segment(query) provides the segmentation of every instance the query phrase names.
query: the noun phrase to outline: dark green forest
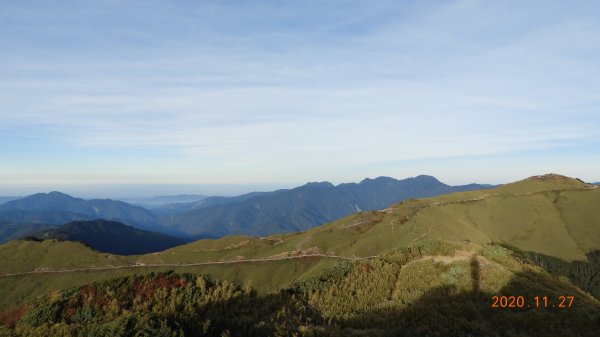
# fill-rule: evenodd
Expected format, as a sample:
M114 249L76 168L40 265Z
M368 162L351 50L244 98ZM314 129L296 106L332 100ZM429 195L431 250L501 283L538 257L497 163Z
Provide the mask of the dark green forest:
M587 261L567 261L554 257L533 252L520 252L521 256L531 262L545 269L552 274L559 276L564 276L570 279L576 285L600 300L600 251L594 251L587 254Z

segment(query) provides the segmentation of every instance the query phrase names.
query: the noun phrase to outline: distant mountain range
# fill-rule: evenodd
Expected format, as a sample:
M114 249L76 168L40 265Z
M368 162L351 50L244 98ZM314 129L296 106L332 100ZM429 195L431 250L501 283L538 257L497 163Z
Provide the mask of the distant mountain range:
M47 228L30 235L39 239L60 239L81 242L98 251L123 255L143 254L161 251L183 244L187 242L180 239L162 234L157 233L128 226L118 222L97 219L93 221L74 221L55 228Z
M421 176L400 180L387 177L363 180L359 183L349 183L336 186L328 182L311 183L292 189L284 189L271 192L254 192L235 197L206 197L199 195L187 195L147 198L158 205L151 210L124 202L107 199L84 200L59 192L41 193L0 204L0 243L50 226L59 225L78 220L106 219L120 222L132 226L165 234L195 239L239 234L260 236L305 230L361 211L385 209L388 205L410 198L430 197L448 193L488 188L492 185L473 184L461 186L449 186L430 176ZM191 200L196 201L183 203L161 204L169 200Z
M420 198L455 192L488 188L492 185L473 184L461 186L450 186L442 183L432 176L421 175L417 177L400 180L387 177L381 177L374 179L366 179L358 183L348 183L335 186L329 182L309 183L298 188L281 190L265 193L254 193L233 198L208 198L195 203L172 205L161 210L163 214L173 212L159 219L161 224L193 236L216 237L237 234L261 236L278 233L301 231L329 222L360 211L384 209L391 204L410 198Z

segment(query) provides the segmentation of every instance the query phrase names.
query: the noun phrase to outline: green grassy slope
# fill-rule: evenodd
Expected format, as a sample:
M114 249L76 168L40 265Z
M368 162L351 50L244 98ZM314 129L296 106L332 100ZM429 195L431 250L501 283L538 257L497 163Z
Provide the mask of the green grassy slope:
M68 241L60 241L52 239L40 242L34 241L13 241L0 245L1 267L2 273L10 273L22 271L44 270L44 268L57 269L66 269L75 268L83 266L120 265L125 264L128 258L120 256L96 252L81 243Z
M317 250L324 253L351 256L364 256L375 255L384 250L426 239L468 240L479 243L497 242L510 244L524 250L537 252L567 260L585 260L585 254L600 247L600 189L574 179L552 175L532 178L488 190L456 193L433 198L406 201L381 212L363 212L301 233L275 236L263 239L240 237L229 237L218 240L204 240L175 248L160 254L144 257L144 261L178 261L187 260L244 257L264 257L301 250Z
M249 285L240 286L187 274L158 274L117 279L50 294L36 300L30 305L0 317L8 325L0 326L0 335L75 335L98 336L107 335L124 336L143 330L147 335L208 336L399 336L595 336L600 326L600 303L565 280L555 278L540 268L523 262L509 250L496 245L481 245L430 240L391 250L374 259L366 261L346 262L323 270L280 291L267 294L255 293ZM493 296L524 296L522 308L492 308ZM572 307L559 308L560 296L574 296ZM536 306L535 296L548 298L548 307Z

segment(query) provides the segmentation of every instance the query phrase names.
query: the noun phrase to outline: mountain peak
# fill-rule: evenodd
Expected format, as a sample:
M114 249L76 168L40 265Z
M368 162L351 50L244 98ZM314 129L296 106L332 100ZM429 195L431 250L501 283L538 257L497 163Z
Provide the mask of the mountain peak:
M527 178L526 180L541 180L545 181L552 180L571 180L575 179L562 175L554 173L547 173L549 174L538 175Z
M65 203L76 203L83 202L83 199L76 198L64 193L56 191L54 191L47 193L39 193L31 195L5 203L2 207L12 207L20 209L35 209L58 205Z
M58 191L52 191L50 192L44 195L46 195L52 197L72 198L74 198L74 197L68 194Z
M419 175L415 177L412 179L423 181L432 182L441 183L438 179L433 176L427 175Z
M548 173L550 174L537 175L512 183L500 186L496 190L505 193L526 193L544 191L568 189L579 189L586 188L586 186L590 186L581 180L553 173Z
M303 186L306 187L310 187L323 188L334 187L334 185L330 182L326 181L322 181L324 182L309 182Z
M99 217L124 221L129 224L146 225L150 225L154 224L156 220L156 216L148 210L119 201L114 201L109 199L101 200L86 200L74 197L64 193L56 191L46 193L39 193L20 199L10 201L0 205L0 211L13 211L15 210L37 212L38 213L26 215L36 223L59 224L67 218L70 220L74 219L87 220L92 217ZM19 222L24 221L20 217Z
M385 176L378 176L380 177L372 178L366 178L362 180L359 184L369 183L370 182L384 182L397 181L397 179Z
M578 178L574 178L554 173L550 173L546 174L529 177L523 181L533 181L541 183L567 184L576 186L591 185Z
M57 191L50 191L52 192L44 193L35 193L37 194L30 195L22 199L31 198L38 198L36 199L43 198L50 198L48 197L55 198L75 198L70 195Z

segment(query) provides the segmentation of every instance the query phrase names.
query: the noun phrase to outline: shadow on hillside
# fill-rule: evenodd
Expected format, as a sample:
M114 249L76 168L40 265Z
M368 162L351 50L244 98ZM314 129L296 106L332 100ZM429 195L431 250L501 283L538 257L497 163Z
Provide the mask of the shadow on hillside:
M301 294L290 291L217 304L221 308L236 308L232 311L214 312L211 318L216 331L230 330L232 336L375 336L466 336L553 336L588 337L597 336L600 329L600 306L585 298L579 290L566 283L532 272L517 273L497 294L482 291L480 281L482 271L478 259L474 256L470 261L471 291L458 291L456 287L447 286L430 289L417 300L404 307L392 303L387 309L355 311L347 318L326 320L320 311L306 302ZM493 296L524 296L523 308L492 308ZM561 296L575 296L572 307L558 308ZM303 334L301 326L311 327L309 334ZM543 296L548 296L548 307L544 307ZM535 296L540 306L536 308ZM339 296L351 296L348 294L339 294ZM206 311L212 311L210 305ZM568 299L564 304L568 306Z
M357 304L353 312L326 313L309 304L302 293L296 290L283 290L278 293L258 296L249 290L241 290L227 283L210 288L208 302L200 301L191 284L199 284L195 276L190 274L180 279L169 273L159 274L146 283L129 278L114 279L97 286L85 286L79 290L81 301L92 298L96 306L86 306L81 302L71 300L74 292L66 292L63 299L48 301L36 309L37 314L25 317L23 323L35 328L43 328L48 323L79 324L79 334L93 336L115 335L114 331L125 329L133 334L143 328L147 335L164 335L164 329L174 332L179 331L186 336L425 336L568 336L597 337L600 330L600 307L597 302L587 299L573 286L534 272L517 273L497 294L483 292L480 282L482 269L476 256L470 259L471 291L460 291L454 286L435 287L426 292L418 299L405 306L401 305L400 300L391 300L384 309L360 310L361 303ZM492 308L493 296L524 296L524 308ZM126 310L128 317L107 318L105 305L113 305L113 300ZM557 308L561 296L576 296L572 307ZM347 288L337 288L336 300L353 300L353 295L347 292ZM161 287L164 295L170 294L171 298L160 302L155 295ZM368 282L360 291L369 292L376 282ZM548 308L543 308L543 296L548 296ZM536 307L535 296L540 298L541 307ZM376 274L372 268L364 272ZM323 290L330 285L323 283ZM338 318L324 319L325 316Z
M285 291L280 291L279 293L260 296L240 297L221 301L217 301L204 305L199 311L199 315L194 319L185 319L177 321L174 326L181 328L185 336L297 336L301 336L301 326L321 326L325 323L318 311L293 294Z
M448 286L434 288L422 295L420 299L403 308L394 308L358 313L353 318L337 322L347 336L359 332L372 336L545 336L598 336L600 329L600 307L589 300L582 299L580 291L565 283L555 283L533 272L519 273L497 294L488 293L480 291L480 266L476 258L471 258L472 292L457 292L456 287ZM493 296L524 296L524 308L492 308ZM562 296L575 296L572 308L558 308ZM543 296L548 296L548 308L543 308ZM536 307L535 296L539 297L540 307ZM563 303L568 306L568 299Z

